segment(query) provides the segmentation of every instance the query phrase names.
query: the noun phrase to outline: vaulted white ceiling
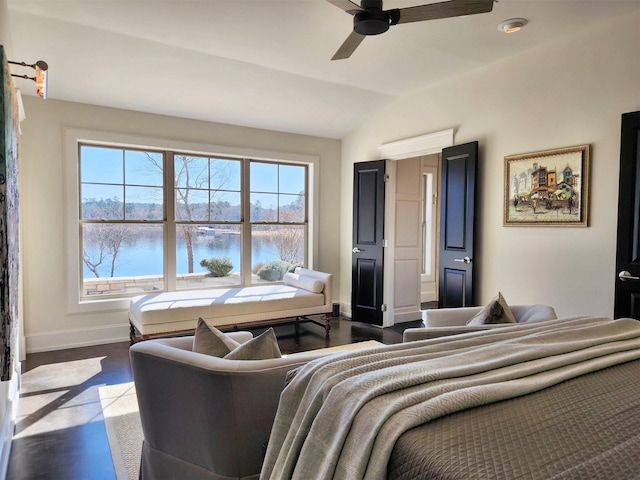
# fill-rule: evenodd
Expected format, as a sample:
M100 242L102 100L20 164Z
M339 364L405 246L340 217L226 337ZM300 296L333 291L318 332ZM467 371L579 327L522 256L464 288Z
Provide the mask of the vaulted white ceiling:
M638 8L638 0L499 0L491 13L393 26L385 34L366 38L350 59L331 62L331 57L352 29L352 17L324 0L68 0L8 0L12 60L30 63L42 59L49 63L49 98L324 137L342 138L390 101L410 92L518 54ZM517 34L506 35L498 31L497 24L512 17L525 17L530 23ZM427 0L385 0L384 9L432 3ZM16 82L24 94L34 94L33 84L19 78Z

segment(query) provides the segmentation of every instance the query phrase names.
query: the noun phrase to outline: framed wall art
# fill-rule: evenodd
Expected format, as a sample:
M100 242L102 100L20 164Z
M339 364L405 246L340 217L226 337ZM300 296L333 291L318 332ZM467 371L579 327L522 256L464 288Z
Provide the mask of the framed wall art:
M20 289L18 261L19 257L19 234L18 214L19 210L18 191L18 131L19 127L17 98L4 48L0 45L0 381L11 380L14 369L14 355L17 343L19 293Z
M590 147L589 145L575 146L515 155L505 156L504 226L587 226Z

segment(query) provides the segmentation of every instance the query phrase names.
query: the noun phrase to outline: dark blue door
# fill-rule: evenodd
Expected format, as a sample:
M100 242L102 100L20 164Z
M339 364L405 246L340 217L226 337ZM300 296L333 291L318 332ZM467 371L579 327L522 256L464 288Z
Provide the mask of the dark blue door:
M475 217L476 189L476 174L478 155L478 141L443 149L442 155L440 233L438 299L439 307L459 307L475 305L473 284L474 270Z
M622 114L619 188L618 225L616 266L617 275L615 290L614 319L624 317L640 319L640 112Z
M383 313L382 309L383 299L384 223L385 191L385 160L357 163L354 167L354 196L353 229L352 270L352 291L351 300L352 320L379 325L383 324Z

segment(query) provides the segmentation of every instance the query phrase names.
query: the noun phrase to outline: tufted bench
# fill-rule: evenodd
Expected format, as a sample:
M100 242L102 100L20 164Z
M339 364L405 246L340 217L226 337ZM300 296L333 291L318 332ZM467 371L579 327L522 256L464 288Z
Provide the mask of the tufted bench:
M132 298L129 310L130 332L131 343L135 343L139 339L145 340L152 337L194 332L198 317L203 318L207 323L218 328L226 328L292 319L309 321L323 325L327 336L329 335L332 306L332 274L302 268L298 267L295 272L285 274L282 284L268 284L245 287L223 288L155 293L143 295ZM307 316L324 314L324 323Z

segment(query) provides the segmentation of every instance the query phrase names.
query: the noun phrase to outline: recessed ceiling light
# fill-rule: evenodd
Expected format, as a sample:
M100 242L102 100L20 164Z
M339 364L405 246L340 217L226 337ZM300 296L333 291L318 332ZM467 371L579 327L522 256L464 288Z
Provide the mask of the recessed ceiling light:
M506 20L498 25L498 30L502 32L507 34L514 33L522 29L528 22L526 19L520 18L514 18L512 19Z

